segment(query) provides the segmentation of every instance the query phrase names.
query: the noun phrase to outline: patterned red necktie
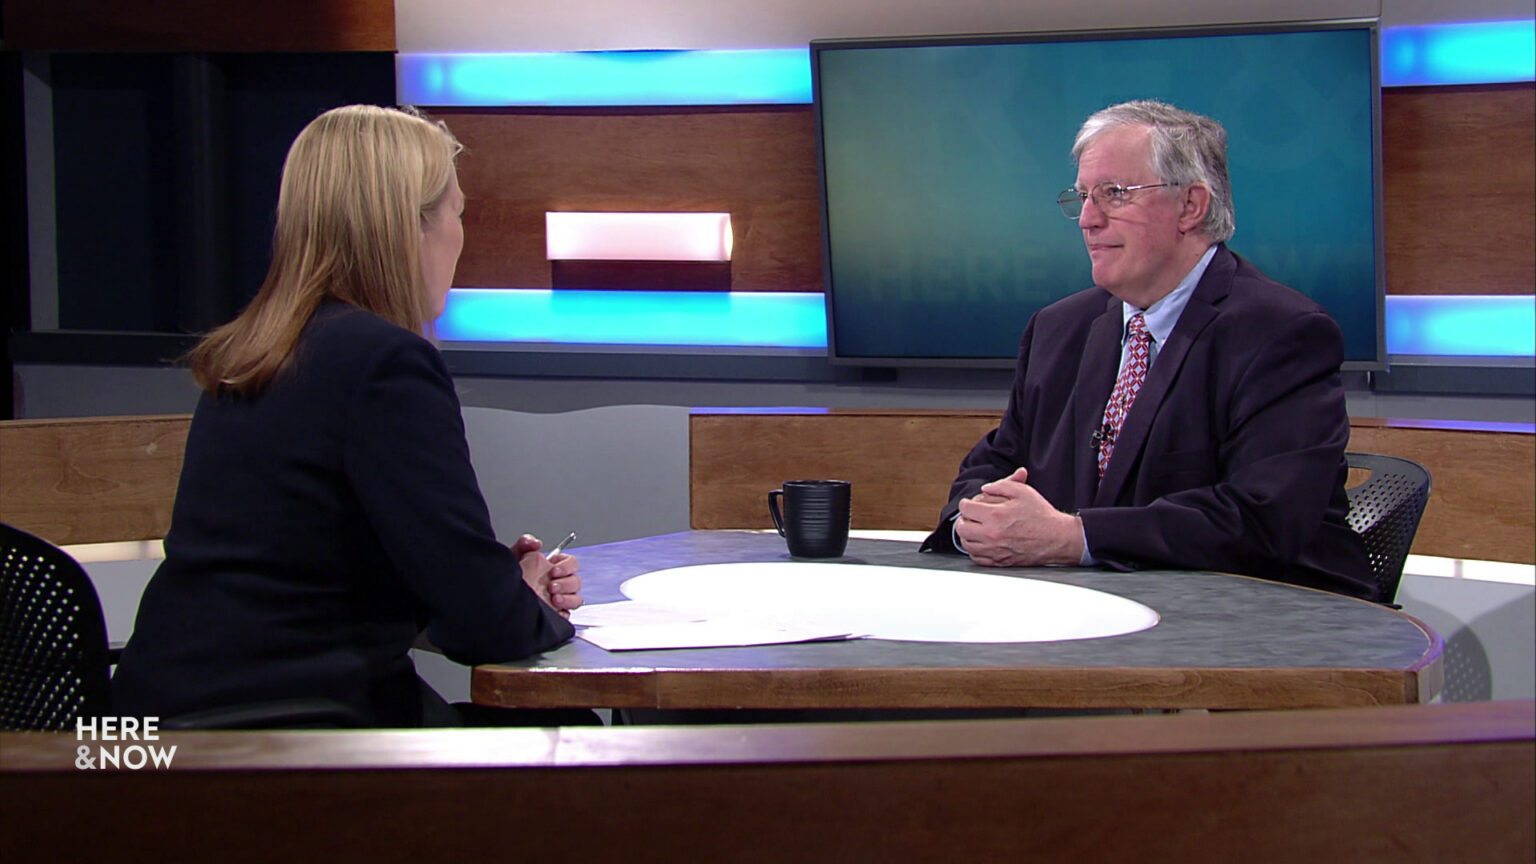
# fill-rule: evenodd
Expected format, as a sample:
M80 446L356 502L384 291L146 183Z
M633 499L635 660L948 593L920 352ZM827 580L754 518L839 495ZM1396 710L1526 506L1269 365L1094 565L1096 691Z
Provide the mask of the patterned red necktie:
M1129 342L1126 353L1126 359L1105 408L1103 435L1097 454L1098 474L1101 481L1127 414L1145 379L1149 363L1151 337L1146 328L1142 313L1136 313L1128 321Z

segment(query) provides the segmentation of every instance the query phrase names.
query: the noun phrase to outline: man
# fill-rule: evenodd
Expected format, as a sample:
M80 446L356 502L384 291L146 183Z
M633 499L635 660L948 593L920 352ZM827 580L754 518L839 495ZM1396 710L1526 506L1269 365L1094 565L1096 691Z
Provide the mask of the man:
M964 459L939 525L923 549L962 552L988 566L1100 565L1122 570L1169 568L1241 573L1376 600L1365 547L1345 521L1348 420L1338 372L1344 351L1339 327L1323 309L1305 296L1271 280L1224 245L1234 228L1224 129L1215 121L1160 103L1141 101L1111 106L1087 119L1072 148L1079 168L1076 183L1058 202L1082 230L1095 284L1036 313L1024 330L1010 401L1000 426L981 440Z

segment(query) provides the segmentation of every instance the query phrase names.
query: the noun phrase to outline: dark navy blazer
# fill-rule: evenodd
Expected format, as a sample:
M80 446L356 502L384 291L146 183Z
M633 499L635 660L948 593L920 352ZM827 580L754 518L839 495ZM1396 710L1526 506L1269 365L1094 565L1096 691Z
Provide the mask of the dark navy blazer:
M1029 470L1028 482L1059 510L1080 513L1090 551L1106 566L1124 570L1159 568L1208 570L1249 575L1373 599L1376 591L1362 541L1347 525L1345 449L1349 439L1349 422L1339 373L1344 344L1337 323L1311 299L1270 279L1223 245L1217 251L1172 332L1161 348L1122 428L1102 483L1097 482L1094 437L1118 372L1123 324L1121 302L1100 288L1085 289L1033 315L1023 335L1010 401L999 428L985 436L965 458L928 549L954 551L950 525L960 501L1021 466Z
M115 711L121 715L160 716L268 699L326 696L349 705L370 723L383 726L419 726L422 694L408 651L421 630L453 660L466 664L511 660L558 645L572 636L572 627L524 584L514 554L496 538L471 465L459 403L441 355L430 342L359 308L327 300L306 327L293 361L265 392L253 399L202 396L191 425L163 563L145 588L135 627L113 680Z

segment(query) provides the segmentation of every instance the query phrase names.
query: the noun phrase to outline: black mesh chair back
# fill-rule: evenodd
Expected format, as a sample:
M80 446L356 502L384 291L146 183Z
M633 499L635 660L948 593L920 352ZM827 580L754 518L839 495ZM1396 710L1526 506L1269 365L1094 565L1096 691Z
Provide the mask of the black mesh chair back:
M72 731L77 717L99 716L107 711L109 699L109 665L105 621L95 589L82 567L64 551L46 541L4 524L0 524L0 731Z
M1351 468L1368 470L1370 474L1363 482L1346 490L1349 501L1348 523L1363 538L1378 587L1380 603L1393 603L1401 580L1404 564L1429 497L1431 482L1430 474L1424 467L1411 460L1386 455L1349 452L1345 457Z

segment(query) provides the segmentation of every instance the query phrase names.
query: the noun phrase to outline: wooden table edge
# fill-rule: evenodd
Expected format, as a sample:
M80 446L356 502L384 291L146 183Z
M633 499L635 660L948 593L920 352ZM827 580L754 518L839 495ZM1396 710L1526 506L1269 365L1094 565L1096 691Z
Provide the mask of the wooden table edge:
M1440 691L1444 670L1438 653L1407 669L1304 667L1129 667L1067 666L1012 669L992 667L810 668L529 668L495 665L475 667L471 680L471 699L479 704L527 708L559 707L677 709L1021 709L1025 708L1146 709L1273 709L1375 706L1429 702Z

